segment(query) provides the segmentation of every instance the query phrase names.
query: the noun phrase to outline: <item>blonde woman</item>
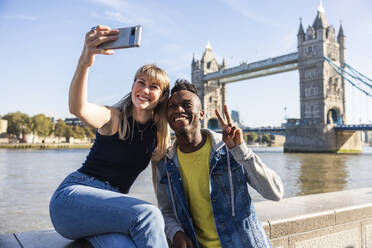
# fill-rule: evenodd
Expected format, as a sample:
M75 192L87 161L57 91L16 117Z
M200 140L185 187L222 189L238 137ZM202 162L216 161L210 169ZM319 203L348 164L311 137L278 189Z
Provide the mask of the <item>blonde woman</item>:
M95 247L167 247L166 238L164 234L164 222L160 212L156 207L146 202L126 195L139 173L147 167L151 159L156 161L164 155L168 137L167 123L165 115L166 103L169 93L169 80L165 72L154 65L145 65L137 70L131 92L127 95L117 104L111 107L96 105L87 101L87 84L88 72L94 62L96 54L113 55L113 50L104 50L97 48L100 44L117 39L118 30L113 30L108 27L99 25L86 34L84 48L70 86L69 97L69 111L90 126L97 128L96 139L82 167L68 176L57 189L51 199L50 206L50 214L52 222L57 232L69 239L85 238Z

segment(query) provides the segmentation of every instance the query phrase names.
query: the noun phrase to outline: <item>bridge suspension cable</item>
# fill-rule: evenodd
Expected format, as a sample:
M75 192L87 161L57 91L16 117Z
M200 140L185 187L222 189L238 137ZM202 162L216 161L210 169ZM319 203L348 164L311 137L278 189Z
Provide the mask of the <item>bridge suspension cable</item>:
M343 64L351 71L355 74L358 75L363 78L367 80L372 83L372 79L369 78L364 75L356 70L352 67L349 65L345 63ZM365 84L368 84L371 88L372 86L372 85L371 85L367 83Z
M323 57L335 71L338 74L348 82L354 87L365 94L367 96L372 97L372 84L369 83L365 81L366 79L367 80L372 82L372 80L362 74L358 72L350 66L345 63L345 67L349 69L352 73L349 72L340 66L334 63L331 59L327 57ZM361 83L370 88L371 89L364 89L362 88L364 87L359 84ZM349 78L350 77L356 80L356 82L353 82L353 80ZM362 79L361 77L363 77L365 80Z
M365 109L367 117L367 123L370 123L371 121L369 106L372 96L372 79L369 78L355 69L351 66L345 63L341 67L337 64L328 57L323 57L334 70L340 76L353 86L351 91L352 95L352 108L355 108L352 112L356 113L357 109L359 112L359 122L361 122L362 116L362 98L360 98L360 104L359 108L356 108L354 102L354 90L358 91L365 94L366 100L366 104ZM358 122L358 120L354 121Z
M358 72L350 66L345 63L344 62L345 67L349 69L352 73L351 75L348 71L344 70L341 66L341 68L343 71L345 73L355 79L364 84L372 89L372 84L369 83L363 80L360 76L361 75L363 75L363 77L369 81L371 81L372 83L372 80L364 76L364 75Z

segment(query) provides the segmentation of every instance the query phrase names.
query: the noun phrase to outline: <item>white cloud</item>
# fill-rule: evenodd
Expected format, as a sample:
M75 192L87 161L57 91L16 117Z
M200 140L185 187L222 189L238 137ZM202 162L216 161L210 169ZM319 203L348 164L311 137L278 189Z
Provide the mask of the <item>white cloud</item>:
M173 19L169 18L163 10L145 8L133 1L130 2L122 0L88 0L109 9L104 11L103 16L108 19L122 23L129 26L134 25L143 25L146 30L150 30L155 33L159 35L173 35L175 30L177 31L181 29L177 26L176 26ZM100 15L97 13L93 13L96 17ZM161 12L161 15L157 14Z
M237 12L243 16L255 22L266 24L272 26L278 26L278 24L274 21L269 18L268 17L259 15L251 11L251 9L247 5L248 1L234 0L219 0L224 3L233 10Z
M153 22L149 19L143 16L148 16L144 12L143 7L138 6L132 3L132 1L130 5L127 1L119 0L89 0L99 4L111 10L105 10L103 14L106 18L128 25L136 25L143 24L149 25ZM99 15L98 13L94 12L94 15Z
M106 10L105 13L105 15L108 19L116 21L121 23L128 24L132 22L129 18L124 16L119 12L115 12Z

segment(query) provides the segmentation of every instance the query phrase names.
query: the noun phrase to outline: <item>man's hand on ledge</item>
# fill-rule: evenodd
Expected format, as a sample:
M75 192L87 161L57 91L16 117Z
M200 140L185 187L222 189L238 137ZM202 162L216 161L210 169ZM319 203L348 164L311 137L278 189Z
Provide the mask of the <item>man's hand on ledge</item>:
M174 235L173 240L173 247L176 248L194 248L192 241L190 239L184 232L179 231Z

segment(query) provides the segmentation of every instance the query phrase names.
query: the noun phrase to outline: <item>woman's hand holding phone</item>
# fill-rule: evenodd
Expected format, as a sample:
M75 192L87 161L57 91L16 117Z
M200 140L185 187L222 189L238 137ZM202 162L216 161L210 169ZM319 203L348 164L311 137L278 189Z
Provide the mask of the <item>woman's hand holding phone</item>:
M115 53L112 49L108 49L98 48L98 46L104 43L114 41L118 39L119 30L115 29L112 29L109 27L101 25L98 25L87 33L85 37L85 41L83 51L79 63L89 67L93 65L96 53L97 54L111 55Z

